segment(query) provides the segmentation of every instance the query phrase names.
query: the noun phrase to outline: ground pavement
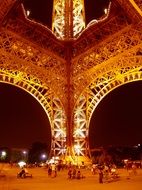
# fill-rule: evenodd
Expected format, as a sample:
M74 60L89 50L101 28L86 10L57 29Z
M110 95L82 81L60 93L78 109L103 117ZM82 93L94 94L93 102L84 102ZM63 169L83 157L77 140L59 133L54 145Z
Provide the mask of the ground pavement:
M55 178L48 177L47 170L48 169L42 168L32 168L28 169L31 174L32 172L33 178L18 179L16 176L19 170L20 169L15 167L9 168L11 167L4 166L3 169L3 176L1 172L0 179L0 190L53 190L141 190L142 188L142 169L137 170L137 175L132 174L129 174L126 170L122 169L118 170L120 177L118 180L106 182L102 184L99 184L98 175L99 174L92 175L90 169L83 169L82 171L85 178L79 180L77 179L68 179L67 174L67 170L62 171L58 172L57 177Z

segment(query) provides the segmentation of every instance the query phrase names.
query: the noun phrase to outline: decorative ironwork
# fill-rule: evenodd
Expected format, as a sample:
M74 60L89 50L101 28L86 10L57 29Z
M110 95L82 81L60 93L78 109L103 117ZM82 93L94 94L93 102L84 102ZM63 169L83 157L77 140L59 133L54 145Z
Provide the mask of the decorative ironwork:
M11 14L11 17L9 17L7 22L6 22L4 27L13 32L14 33L16 33L25 39L26 39L30 42L38 46L38 48L46 50L59 57L64 58L65 58L65 49L64 44L61 43L55 36L51 31L50 29L49 29L45 26L32 20L29 20L26 15L23 5L21 5L16 8L18 9L13 10L13 14ZM16 16L19 15L19 17ZM19 14L20 11L20 16Z
M41 104L45 110L48 115L50 121L52 132L52 147L53 148L52 153L56 150L56 154L64 153L60 151L61 144L64 150L65 148L65 138L61 132L56 136L55 134L58 130L65 131L65 117L65 113L63 103L59 102L65 97L55 99L58 93L60 87L56 84L63 85L63 82L57 84L57 81L62 80L66 82L63 75L63 68L59 70L57 69L61 66L61 62L54 57L45 53L44 53L30 43L30 44L14 34L8 31L2 29L0 33L0 64L1 72L3 73L2 77L2 81L9 82L7 83L12 83L17 86L19 86L24 89L35 97ZM60 121L55 122L58 118L58 112L60 112ZM55 111L55 106L58 99L58 106ZM58 87L55 91L52 89ZM59 74L59 78L58 76L57 72ZM52 76L51 74L52 71Z
M65 0L54 0L53 11L52 27L52 30L58 38L64 39L65 37Z
M142 80L142 29L141 0L135 0L123 1L121 0L113 0L109 9L109 14L104 18L100 20L96 23L89 26L79 35L85 26L84 19L84 7L83 0L70 0L68 1L54 0L53 21L52 29L56 33L57 39L54 35L47 27L33 21L28 20L21 5L11 11L12 1L4 0L0 5L0 20L1 24L0 33L0 81L10 83L22 88L35 97L43 107L47 114L50 121L52 134L51 155L66 155L66 152L77 155L88 156L89 154L88 137L90 120L96 107L105 96L115 88L132 81ZM72 37L79 37L73 40Z
M104 41L88 51L78 58L74 59L73 62L73 77L75 93L75 98L77 98L81 92L82 92L86 85L89 85L91 79L92 80L94 76L93 72L96 75L98 75L98 68L102 67L103 64L106 64L112 60L118 57L118 58L122 56L122 54L129 54L128 49L134 48L135 50L138 45L141 45L142 35L141 31L141 27L138 26L134 28L132 25L128 25L125 27L116 34L105 40ZM107 64L106 68L106 70L108 66Z
M79 56L82 52L83 53L89 49L90 49L110 36L111 36L114 34L115 34L121 30L130 23L129 22L129 21L121 10L120 10L119 14L115 15L114 16L110 18L106 17L105 21L104 19L97 23L89 27L81 34L80 38L79 38L75 41L74 42L72 51L73 57Z
M40 79L45 86L45 84L47 85L51 88L57 88L53 90L63 101L63 105L65 100L64 95L60 92L66 91L65 87L66 81L66 68L65 61L56 56L51 53L46 51L41 48L34 45L35 44L30 43L17 35L7 30L1 29L0 36L0 45L1 59L6 59L5 63L0 66L7 68L16 69L33 75Z
M85 15L84 4L84 0L73 0L73 37L77 37L83 30L84 28L85 30Z
M77 102L74 113L74 125L75 123L74 132L74 144L77 144L79 148L80 146L79 153L81 155L90 155L88 142L89 128L91 117L95 109L106 95L119 86L133 81L137 81L142 80L142 65L141 67L142 59L142 49L138 48L137 55L138 51L141 54L129 58L129 57L118 60L119 61L115 63L116 59L111 66L106 67L108 70L106 71L105 67L101 68L99 72L100 74L98 77L96 76L89 86L88 86L80 96ZM77 155L77 151L75 149L76 153Z
M20 88L26 91L34 97L41 105L45 111L48 117L50 123L51 129L51 135L52 133L51 142L52 146L51 147L51 154L52 156L55 151L57 156L58 155L63 154L66 148L65 141L66 137L65 118L65 114L59 99L54 97L54 100L53 97L53 93L50 89L46 87L41 85L40 81L36 78L34 77L18 71L12 71L8 69L8 70L1 68L0 71L0 82L11 84Z
M71 0L67 1L63 0L54 0L53 13L53 19L52 30L58 38L63 39L70 39L80 34L85 27L85 21L84 4L84 0Z
M124 10L125 8L125 14L127 14L130 19L136 24L137 22L137 24L142 22L141 15L142 17L142 13L140 9L141 9L141 0L132 0L126 1L120 0L116 0L121 6L123 9Z
M134 1L141 10L142 12L142 1L140 0L134 0Z

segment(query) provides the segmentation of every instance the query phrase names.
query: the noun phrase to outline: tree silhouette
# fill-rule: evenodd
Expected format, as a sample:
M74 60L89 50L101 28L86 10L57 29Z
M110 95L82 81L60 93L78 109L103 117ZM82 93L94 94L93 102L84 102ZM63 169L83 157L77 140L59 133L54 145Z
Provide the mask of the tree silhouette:
M42 154L46 154L47 156L47 147L48 147L46 143L36 142L35 141L32 145L31 149L29 150L28 161L28 162L34 164L32 163L37 163L37 164L41 162L42 160L41 156Z

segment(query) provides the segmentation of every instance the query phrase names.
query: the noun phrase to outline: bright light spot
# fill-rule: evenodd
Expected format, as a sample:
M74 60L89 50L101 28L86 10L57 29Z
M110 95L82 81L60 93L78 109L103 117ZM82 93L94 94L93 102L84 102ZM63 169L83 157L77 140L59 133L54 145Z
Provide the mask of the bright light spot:
M47 155L46 154L42 154L41 157L42 159L46 159L47 157Z
M125 165L128 161L128 159L125 159L124 161Z
M74 145L75 151L77 154L78 156L80 152L80 150L81 148L79 144L75 144L77 145Z
M54 163L54 159L52 159L54 158L50 159L49 164L50 164Z
M106 15L108 11L105 7L104 12Z
M77 128L76 133L78 136L81 132L81 130L79 129L78 130Z
M17 164L21 167L22 167L26 165L27 164L23 161L21 161Z
M24 156L26 153L27 155L27 151L23 151Z
M2 157L5 157L6 156L6 152L4 151L2 151L1 154Z
M30 14L30 11L28 9L26 12L27 16L31 15Z

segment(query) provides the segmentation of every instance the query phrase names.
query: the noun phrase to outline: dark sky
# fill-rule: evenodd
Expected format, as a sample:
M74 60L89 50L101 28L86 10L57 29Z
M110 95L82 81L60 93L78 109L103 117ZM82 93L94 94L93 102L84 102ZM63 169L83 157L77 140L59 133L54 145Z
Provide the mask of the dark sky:
M33 142L39 141L45 143L47 143L49 147L50 145L51 140L50 133L50 127L48 119L45 112L42 107L36 99L31 95L25 91L19 88L9 84L4 83L0 83L0 147L6 146L10 147L19 148L27 148L31 146Z
M52 17L53 1L54 0L23 0L24 4L26 10L30 10L31 12L30 16L28 17L43 24L49 26L47 27L51 28ZM104 8L108 7L108 2L109 4L110 0L84 0L85 10L86 24L88 24L92 19L96 19L102 17L100 16L104 15Z
M101 18L104 14L104 9L108 7L110 0L84 0L85 10L85 14L86 24L88 24L91 20L96 19L97 19Z
M54 0L23 0L23 4L24 4L26 10L30 10L31 13L30 14L29 18L30 18L36 21L48 26L50 29L51 27L52 17L53 1Z
M113 145L133 145L142 144L142 81L137 82L129 83L117 88L110 93L102 100L93 114L93 115L90 126L90 147L92 148L96 146Z
M91 148L98 146L115 145L136 145L140 143L142 144L142 81L127 84L117 88L108 94L100 103L97 107L93 114L92 119L90 125L90 131L89 140ZM23 90L10 84L0 83L0 146L6 146L23 148L28 147L34 142L38 141L46 143L50 146L50 129L49 122L44 110L38 102L29 94Z

